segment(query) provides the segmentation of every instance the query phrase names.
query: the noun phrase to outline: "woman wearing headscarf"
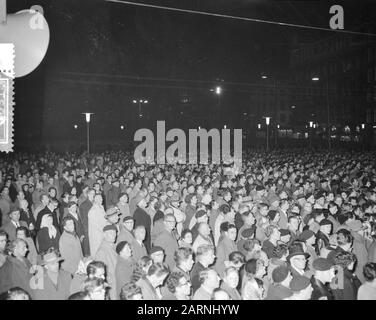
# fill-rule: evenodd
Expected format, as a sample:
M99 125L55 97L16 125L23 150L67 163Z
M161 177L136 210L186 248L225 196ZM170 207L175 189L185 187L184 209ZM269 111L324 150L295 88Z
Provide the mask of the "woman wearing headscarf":
M40 229L37 235L37 239L38 249L40 253L44 252L48 249L52 247L56 249L57 251L59 248L59 244L60 234L53 224L53 219L52 215L48 214L47 214L42 217L42 219Z

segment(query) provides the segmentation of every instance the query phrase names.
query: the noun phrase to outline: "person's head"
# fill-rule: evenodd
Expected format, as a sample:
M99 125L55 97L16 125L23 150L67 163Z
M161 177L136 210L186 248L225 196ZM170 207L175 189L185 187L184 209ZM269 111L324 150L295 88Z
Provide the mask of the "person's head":
M144 241L145 239L146 234L146 230L144 226L142 225L137 226L134 230L134 235L136 240L140 241Z
M14 256L18 258L22 258L26 256L27 250L27 242L22 239L17 239L13 241L12 240L10 247L10 251Z
M252 258L247 261L245 265L245 269L246 273L256 278L257 278L261 279L266 273L266 268L263 260L262 259L258 259Z
M225 290L218 288L214 289L214 290L212 294L212 299L210 300L231 300L230 296L229 295Z
M60 261L63 260L59 255L59 252L55 249L51 247L44 253L42 259L43 259L43 263L42 263L47 270L47 271L51 272L56 273L59 271L60 267Z
M106 225L103 229L103 236L104 240L110 243L114 243L116 239L117 231L117 229L115 225L111 224L112 225Z
M268 225L265 230L265 234L269 239L271 241L276 243L276 242L280 240L281 233L280 232L277 226L273 225Z
M174 215L172 214L166 214L164 217L164 225L167 231L171 232L174 228L175 229L176 224L176 220Z
M5 300L31 300L31 298L28 292L23 289L19 287L13 287L7 291L5 296Z
M263 203L262 202L259 206L259 211L261 216L266 217L268 214L269 210L269 206L267 204Z
M293 298L296 300L310 300L313 290L313 288L311 284L310 279L304 276L296 276L291 280L290 284L290 288L293 293Z
M351 271L353 271L357 261L356 255L350 252L339 252L335 255L334 260L334 264L343 268L343 269L347 269Z
M63 219L62 224L61 224L64 230L70 233L74 233L75 229L75 224L73 218L69 216L67 216Z
M298 216L290 216L288 219L288 226L289 230L293 231L294 232L298 231L299 229L300 224L300 220Z
M224 262L226 267L233 267L238 270L243 266L245 262L245 258L244 254L239 251L234 251L229 254L229 256L228 261L226 261Z
M163 248L158 246L155 246L150 249L150 256L153 261L153 263L160 263L162 264L164 260L165 256L164 250Z
M341 229L337 231L337 243L343 250L347 251L351 251L353 244L354 238L350 231L346 229Z
M291 238L291 235L290 230L286 229L280 229L280 241L286 244L290 242Z
M56 198L57 194L57 192L56 188L52 187L51 186L48 190L48 194L50 198Z
M90 300L90 298L87 292L83 291L78 291L80 292L77 292L73 294L68 297L68 300Z
M323 283L330 283L335 276L335 271L333 263L329 260L325 258L318 258L313 261L312 266L315 271L315 278L319 280Z
M366 264L365 265L363 268L363 274L367 282L375 282L376 276L376 263L371 262Z
M328 235L330 235L332 231L333 225L331 221L327 219L324 219L320 221L320 231L325 234Z
M21 226L16 229L16 238L18 239L20 239L27 240L25 239L29 237L29 231L26 227L22 226Z
M197 252L196 255L198 261L203 265L207 267L213 264L215 259L214 247L211 245L202 245L197 248Z
M306 231L305 229L299 237L300 240L304 242L305 242L305 244L309 246L313 246L315 244L316 240L316 236L314 232L308 229Z
M96 192L93 188L90 188L87 193L87 197L89 200L89 201L93 202Z
M132 257L132 249L130 245L127 241L122 241L118 243L116 247L116 251L118 255L125 259L128 259Z
M296 244L291 246L290 245L289 252L288 261L292 267L298 270L305 270L307 262L307 258L308 254L304 253L302 246L300 244Z
M188 229L185 229L182 231L181 238L186 244L191 245L193 242L193 238L192 231Z
M288 267L284 265L280 265L273 270L272 275L272 279L275 284L279 284L285 287L289 287L292 277L291 273Z
M125 284L121 289L120 296L120 300L143 300L142 291L140 287L134 283L132 282Z
M227 222L223 222L220 227L221 231L223 231L224 235L230 239L230 240L235 241L237 236L237 230L235 226L236 225L231 224Z
M200 223L198 227L198 232L201 236L205 237L209 237L211 232L210 229L209 225L206 223Z
M1 230L0 231L0 252L4 252L7 244L7 233L5 231Z
M106 288L107 286L103 278L89 278L87 279L86 279L83 285L83 291L86 292L90 300L105 300L106 292Z
M288 246L284 243L279 243L281 244L277 244L273 251L273 256L283 261L286 261L288 254Z
M192 249L183 247L180 247L179 249L175 251L174 256L174 260L176 264L176 266L186 272L190 272L193 266L194 262L193 257L193 253Z
M217 272L213 269L208 268L203 270L202 270L199 275L199 280L202 286L212 291L217 288L219 287L220 282L220 278Z
M86 270L88 278L92 279L93 278L100 278L104 280L106 279L106 268L105 264L101 261L93 261L89 263Z
M128 216L123 219L123 226L124 226L126 230L131 231L129 232L133 231L134 225L134 219L132 217Z
M150 282L154 288L161 286L168 275L169 271L167 267L161 263L153 263L148 270L147 275L147 277Z
M12 210L9 214L10 219L15 222L19 222L20 216L20 211L18 210Z
M189 297L191 293L191 283L182 272L176 271L177 272L172 272L168 277L166 281L166 284L169 291L179 298Z
M239 282L239 271L234 267L229 267L225 269L225 270L223 278L224 283L226 283L229 287L234 289L238 286Z

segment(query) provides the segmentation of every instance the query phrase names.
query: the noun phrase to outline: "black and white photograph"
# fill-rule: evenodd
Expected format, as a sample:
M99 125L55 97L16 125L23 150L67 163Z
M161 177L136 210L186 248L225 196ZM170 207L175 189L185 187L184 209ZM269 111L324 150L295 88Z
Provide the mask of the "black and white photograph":
M376 300L376 1L225 0L0 0L0 300L144 300L129 304L128 315L138 319L147 316L174 318L185 315L193 318L198 315L249 316L250 300Z

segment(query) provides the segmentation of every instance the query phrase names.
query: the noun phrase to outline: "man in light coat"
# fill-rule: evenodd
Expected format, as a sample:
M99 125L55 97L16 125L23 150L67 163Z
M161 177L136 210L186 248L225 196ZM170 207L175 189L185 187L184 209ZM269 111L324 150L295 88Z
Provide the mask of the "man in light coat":
M75 274L78 268L78 264L83 257L81 243L75 232L75 226L73 218L68 216L63 219L62 224L63 230L64 230L59 240L59 247L61 256L64 260L62 264L62 269L69 272L73 275Z
M116 277L116 268L117 260L118 256L116 252L115 243L117 233L117 229L115 225L106 225L103 229L103 240L98 249L94 258L98 261L102 261L106 265L107 277L107 281L111 288L110 293L111 300L117 300Z
M103 205L102 206L103 200L102 195L96 194L94 198L94 203L88 214L88 230L89 238L90 252L93 257L95 255L103 239L103 230L104 226L108 225L108 222L105 217L105 211Z

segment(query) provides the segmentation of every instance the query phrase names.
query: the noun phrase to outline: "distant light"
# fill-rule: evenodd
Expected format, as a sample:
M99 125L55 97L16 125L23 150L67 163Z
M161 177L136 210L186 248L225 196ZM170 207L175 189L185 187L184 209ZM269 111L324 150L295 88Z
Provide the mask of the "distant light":
M243 115L246 116L247 114L248 113L244 112Z
M120 127L121 130L124 130L124 126L122 124Z
M365 123L361 124L361 128L364 129L365 129L365 124L363 124Z
M227 127L228 126L224 125L224 129L227 129Z
M95 114L93 113L83 113L85 116L86 122L89 123L90 123L90 119L92 114Z
M222 89L220 88L222 87L217 86L219 87L216 87L216 92L215 90L216 94L220 95L218 94L221 94Z
M133 100L133 103L137 103L137 100Z
M290 107L293 109L295 109L297 107L294 105Z
M144 115L140 114L139 117L142 118L143 116Z
M313 127L314 128L316 128L316 124L314 122Z
M376 125L374 125L373 127L375 130L376 126Z
M199 125L198 130L201 130L201 127Z
M319 81L319 77L312 77L312 81Z
M280 125L278 123L277 128L280 129Z
M79 127L76 125L74 125L74 129L77 129Z
M261 129L261 124L258 124L258 129Z
M140 102L143 103L143 100L141 98Z
M144 103L148 103L148 100L144 100Z
M267 79L267 76L266 75L262 75L262 79Z
M265 117L266 123L267 126L268 124L269 126L270 122L271 117Z
M310 128L314 127L313 126L313 121L310 121L309 124Z

